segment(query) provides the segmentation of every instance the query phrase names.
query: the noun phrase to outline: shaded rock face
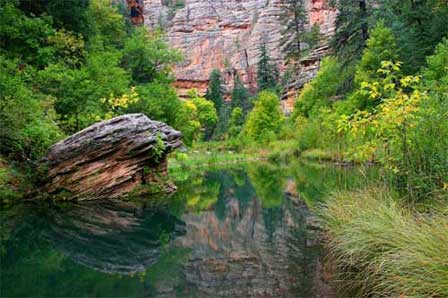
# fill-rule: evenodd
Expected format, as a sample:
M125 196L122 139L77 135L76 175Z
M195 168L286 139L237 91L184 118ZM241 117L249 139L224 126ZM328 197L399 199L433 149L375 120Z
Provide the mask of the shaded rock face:
M176 85L180 95L185 95L187 90L191 88L196 88L201 92L205 92L211 71L215 68L222 70L224 74L225 86L229 92L232 87L235 74L239 74L246 86L253 90L256 90L256 69L260 54L260 46L264 40L270 55L277 64L280 71L285 71L284 56L281 50L282 31L284 26L282 20L282 10L283 0L185 0L185 7L176 11L172 19L168 19L169 9L162 5L162 0L144 0L145 22L151 29L161 24L167 27L168 40L171 46L180 50L184 55L186 61L175 68L175 75L177 80ZM333 35L336 10L328 5L328 0L305 0L309 20L307 27L319 23L322 35L327 36Z
M45 161L49 169L45 190L51 194L63 192L68 194L67 199L87 200L102 199L110 199L124 196L144 185L146 191L160 192L174 190L175 186L166 180L167 168L166 154L181 146L181 133L163 123L151 120L143 114L129 114L95 124L75 134L51 147Z

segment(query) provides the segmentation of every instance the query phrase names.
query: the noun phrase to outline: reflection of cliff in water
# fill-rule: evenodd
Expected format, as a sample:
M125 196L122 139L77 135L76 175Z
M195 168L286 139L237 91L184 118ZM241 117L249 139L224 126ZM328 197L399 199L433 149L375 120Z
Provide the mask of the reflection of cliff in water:
M52 223L46 232L46 236L54 245L57 250L79 263L99 271L107 273L130 274L145 271L147 267L155 263L160 256L162 250L174 237L185 233L183 224L173 216L166 212L159 210L152 210L139 207L130 202L107 202L93 203L78 205L62 212L52 212L51 217Z
M176 238L175 245L187 248L191 251L191 256L183 266L183 277L189 286L185 296L194 293L194 297L328 297L330 288L323 282L320 261L320 247L317 243L317 231L312 229L308 224L312 219L306 206L296 197L279 192L281 198L269 198L271 202L276 201L277 205L270 204L268 208L263 208L263 198L259 198L246 174L244 184L238 186L226 172L221 172L217 178L209 175L208 180L220 179L221 185L218 199L213 209L197 213L185 213L181 218L186 224L186 235Z

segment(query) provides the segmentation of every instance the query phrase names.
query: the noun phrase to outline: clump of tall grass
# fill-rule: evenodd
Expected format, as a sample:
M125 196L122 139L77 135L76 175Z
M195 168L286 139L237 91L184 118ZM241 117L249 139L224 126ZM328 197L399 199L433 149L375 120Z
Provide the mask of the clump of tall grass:
M446 210L418 213L401 205L399 201L393 199L391 195L387 190L380 188L375 188L356 192L342 192L334 194L327 202L326 207L322 209L321 213L328 236L329 257L336 267L336 281L341 283L339 288L343 289L344 296L357 297L448 297L448 220Z

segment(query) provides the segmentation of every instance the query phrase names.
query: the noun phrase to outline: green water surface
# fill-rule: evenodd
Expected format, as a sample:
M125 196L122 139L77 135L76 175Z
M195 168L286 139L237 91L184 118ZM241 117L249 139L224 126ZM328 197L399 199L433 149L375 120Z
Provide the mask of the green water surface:
M274 165L260 162L214 169L205 168L192 172L188 171L172 173L178 189L176 194L164 197L140 198L125 202L95 202L79 204L69 203L54 205L48 203L20 205L1 210L0 281L0 297L333 297L332 290L322 264L323 247L318 219L313 214L331 191L361 187L378 177L376 170L359 168L346 168L317 164L296 163L288 165Z

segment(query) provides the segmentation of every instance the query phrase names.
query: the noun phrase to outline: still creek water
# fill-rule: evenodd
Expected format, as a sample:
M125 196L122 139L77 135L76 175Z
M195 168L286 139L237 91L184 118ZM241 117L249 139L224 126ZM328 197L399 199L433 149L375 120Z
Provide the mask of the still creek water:
M328 192L333 190L360 187L377 175L370 170L340 168L316 164L299 164L276 166L264 163L249 164L217 169L202 169L194 172L173 173L179 191L170 197L148 198L130 202L99 202L76 205L71 204L15 206L1 211L0 279L0 297L308 297L333 297L333 291L329 285L322 261L323 250L317 220L312 211L317 209Z

